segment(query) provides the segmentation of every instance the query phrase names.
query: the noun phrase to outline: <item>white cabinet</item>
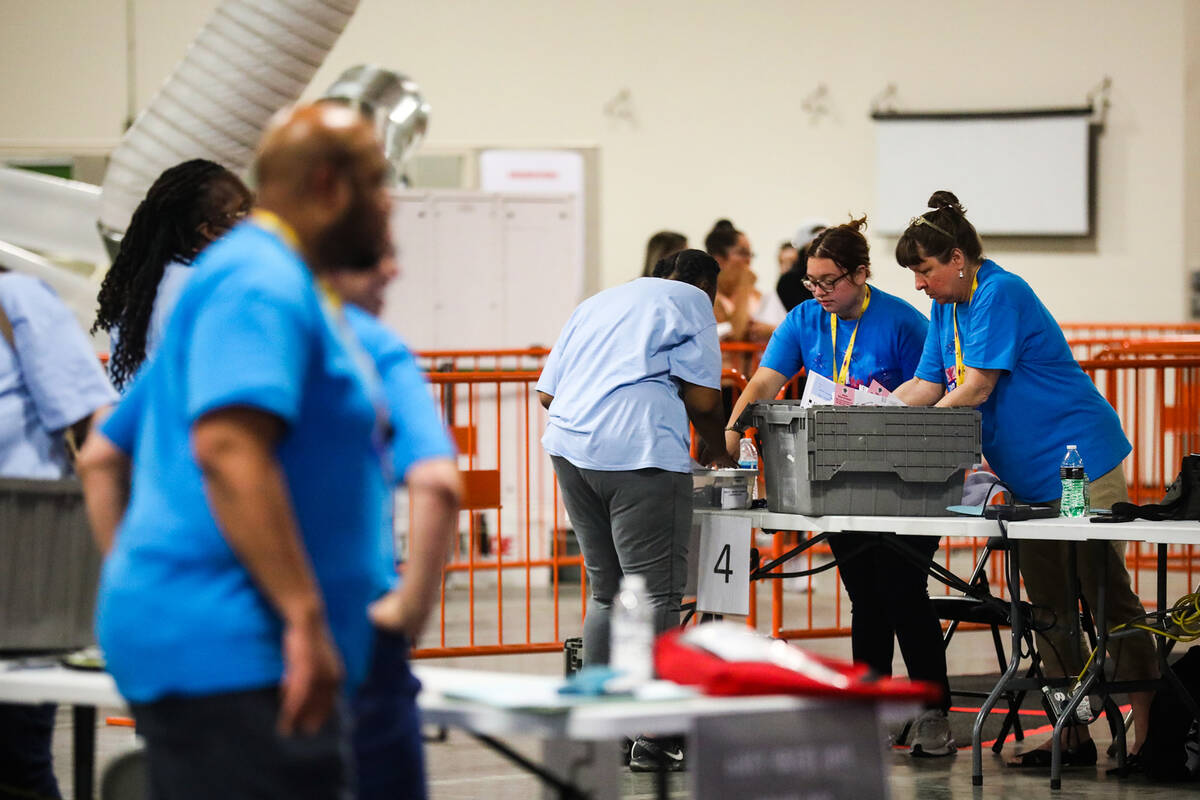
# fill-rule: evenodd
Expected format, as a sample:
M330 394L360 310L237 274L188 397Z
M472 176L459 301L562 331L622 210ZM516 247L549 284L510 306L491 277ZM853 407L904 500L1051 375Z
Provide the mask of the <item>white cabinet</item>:
M581 300L586 283L576 197L569 195L538 195L448 191L397 191L392 220L402 273L389 288L382 318L417 350L474 350L550 346L575 305Z

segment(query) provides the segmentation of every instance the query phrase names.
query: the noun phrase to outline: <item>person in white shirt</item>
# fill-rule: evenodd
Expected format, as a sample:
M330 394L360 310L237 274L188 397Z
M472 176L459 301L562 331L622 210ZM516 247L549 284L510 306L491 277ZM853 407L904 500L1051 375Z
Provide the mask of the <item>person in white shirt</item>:
M31 276L0 271L0 477L45 480L58 480L70 474L71 469L65 433L71 431L77 444L83 441L97 412L117 400L95 352L71 312L45 283ZM55 715L55 705L0 704L0 797L60 797L53 769L51 746Z
M692 462L689 452L689 419L723 467L736 465L723 448L723 407L720 391L721 359L712 304L719 270L714 258L698 250L683 250L658 262L654 277L636 279L592 296L576 308L549 354L536 388L550 415L542 444L552 460L563 500L581 549L591 591L583 631L585 665L608 664L610 612L623 575L635 574L644 577L657 632L678 625L692 519ZM631 767L639 769L639 752L658 746L640 737L631 754ZM682 765L681 749L671 769Z

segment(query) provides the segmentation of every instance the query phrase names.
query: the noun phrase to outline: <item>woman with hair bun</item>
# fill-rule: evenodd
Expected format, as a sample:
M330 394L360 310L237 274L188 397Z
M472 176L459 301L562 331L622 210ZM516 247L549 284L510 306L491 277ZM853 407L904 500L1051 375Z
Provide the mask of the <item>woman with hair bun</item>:
M773 398L801 368L829 377L837 383L857 387L877 382L892 391L914 375L929 324L923 315L905 301L869 285L870 265L868 244L862 232L867 220L863 217L820 232L807 248L807 257L803 283L814 297L796 306L772 335L757 370L733 409L726 431L726 447L736 459L741 434L734 426L748 404ZM880 675L891 675L895 639L899 644L910 679L931 681L943 688L942 702L932 705L918 718L910 751L915 756L945 756L957 751L947 720L948 700L947 671L941 629L928 594L926 570L898 558L871 535L846 531L829 539L852 605L852 656ZM914 538L907 544L931 559L940 542L936 536Z
M929 210L914 218L896 244L896 260L913 272L916 288L934 300L926 343L916 373L894 393L908 404L978 408L982 415L982 450L990 466L1020 502L1058 506L1061 493L1059 468L1068 445L1076 445L1092 478L1089 485L1092 505L1102 508L1129 499L1121 463L1132 450L1116 414L1076 362L1056 321L1024 280L983 257L981 240L954 193L939 190L929 198ZM1053 626L1038 633L1039 647L1048 675L1077 675L1084 667L1084 653L1077 633L1072 639L1068 622L1076 616L1075 604L1066 602L1068 543L1031 541L1022 544L1021 570L1029 598L1036 607L1053 610ZM1124 542L1089 542L1082 545L1077 567L1083 595L1094 609L1102 573L1095 566L1102 552L1107 561L1106 610L1110 624L1124 623L1146 613L1132 589L1124 561ZM1155 678L1158 673L1154 644L1144 632L1109 640L1108 649L1121 680ZM1063 765L1094 765L1098 755L1086 726L1065 728ZM1130 752L1136 755L1146 737L1152 692L1132 692L1131 697L1135 735ZM1049 741L1009 763L1016 766L1049 767Z

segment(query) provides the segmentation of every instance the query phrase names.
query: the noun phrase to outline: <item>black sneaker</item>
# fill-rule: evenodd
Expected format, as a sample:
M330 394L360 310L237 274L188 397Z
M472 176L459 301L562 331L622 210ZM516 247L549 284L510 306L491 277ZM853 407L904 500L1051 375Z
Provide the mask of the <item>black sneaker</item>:
M684 741L683 737L673 737L651 738L639 736L634 742L630 754L629 766L632 772L683 771L686 767Z

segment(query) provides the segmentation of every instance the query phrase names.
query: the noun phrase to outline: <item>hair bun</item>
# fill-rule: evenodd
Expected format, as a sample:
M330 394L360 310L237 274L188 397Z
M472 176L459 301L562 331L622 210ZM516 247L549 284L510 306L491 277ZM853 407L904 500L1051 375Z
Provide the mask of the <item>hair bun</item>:
M860 232L867 228L867 217L864 213L861 217L855 218L851 214L851 221L845 224L845 227L849 228L857 232Z
M949 209L956 211L960 214L965 214L965 209L960 203L957 197L951 192L947 190L938 190L931 195L927 203L929 207L936 210Z
M735 230L733 223L728 219L723 219L718 220L713 226L713 230Z

